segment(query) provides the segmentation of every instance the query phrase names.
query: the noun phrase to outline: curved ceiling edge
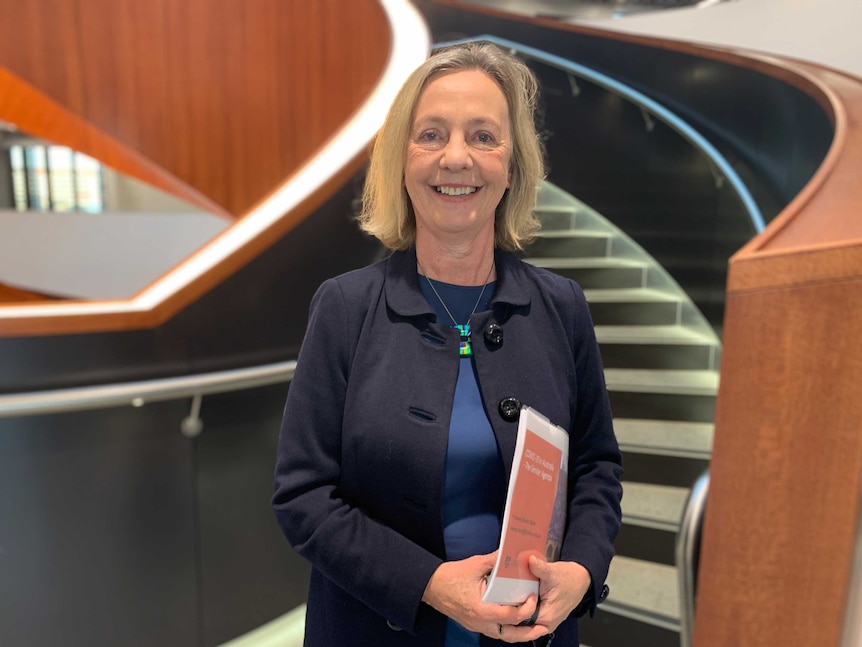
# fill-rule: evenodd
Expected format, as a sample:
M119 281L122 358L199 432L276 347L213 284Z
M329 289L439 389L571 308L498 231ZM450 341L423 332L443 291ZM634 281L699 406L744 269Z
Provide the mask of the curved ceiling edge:
M408 75L427 57L431 47L430 35L422 18L408 0L378 0L389 24L391 40L387 63L374 88L356 112L305 165L300 168L269 196L234 223L231 227L192 256L129 300L12 306L0 307L0 335L5 337L94 332L152 327L164 321L253 257L254 253L267 247L276 236L286 233L343 180L358 169L364 159L366 147L381 125L390 103Z

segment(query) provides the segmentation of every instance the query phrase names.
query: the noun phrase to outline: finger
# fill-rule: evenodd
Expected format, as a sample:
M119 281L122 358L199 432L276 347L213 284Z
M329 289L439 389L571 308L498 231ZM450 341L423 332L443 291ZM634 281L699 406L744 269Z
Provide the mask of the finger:
M526 626L530 627L536 624L539 615L541 604L540 598L532 594L528 599L529 604L526 602L520 609L525 610L531 607L533 609L530 615L522 619L518 624L518 626Z
M548 576L550 573L550 563L541 559L534 555L532 555L529 560L529 567L532 573L541 580Z
M531 641L536 640L548 634L547 628L538 625L533 627L521 627L505 625L498 625L494 635L489 636L508 643L528 643ZM502 633L499 632L499 626L502 626Z
M490 572L493 568L496 562L497 556L497 551L488 554L476 556L475 559L477 559L484 569L485 568Z
M495 623L505 626L515 626L523 619L524 613L520 607L501 605L492 605L496 608L487 617Z

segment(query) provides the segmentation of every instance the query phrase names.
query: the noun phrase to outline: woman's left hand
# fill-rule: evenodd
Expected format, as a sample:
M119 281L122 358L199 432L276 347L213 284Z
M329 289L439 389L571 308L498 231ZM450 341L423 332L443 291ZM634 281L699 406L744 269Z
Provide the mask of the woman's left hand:
M555 630L571 613L583 599L591 584L591 576L585 567L578 563L566 561L548 562L534 556L529 561L530 570L540 581L540 592L541 608L536 623L545 626L550 633Z
M500 638L508 642L523 642L553 632L573 611L584 597L591 584L590 574L583 566L575 562L548 562L532 555L529 562L530 571L540 580L539 592L541 603L538 616L533 627L505 626Z

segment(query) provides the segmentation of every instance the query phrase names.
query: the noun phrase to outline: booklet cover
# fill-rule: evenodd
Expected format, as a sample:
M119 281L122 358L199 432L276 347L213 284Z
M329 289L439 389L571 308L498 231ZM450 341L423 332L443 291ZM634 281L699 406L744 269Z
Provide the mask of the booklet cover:
M483 598L484 602L504 604L520 604L532 593L538 594L539 582L529 569L529 557L534 554L548 561L556 561L559 557L565 522L568 452L568 434L535 410L525 406L521 410L515 452L503 520L499 552Z

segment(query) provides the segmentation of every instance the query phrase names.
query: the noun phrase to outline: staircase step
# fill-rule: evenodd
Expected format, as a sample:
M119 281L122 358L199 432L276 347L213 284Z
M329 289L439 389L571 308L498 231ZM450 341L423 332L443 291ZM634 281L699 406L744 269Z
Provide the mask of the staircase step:
M609 232L583 229L575 230L561 230L541 231L527 249L529 254L538 257L567 257L571 258L590 257L605 257L609 256L613 235Z
M605 343L620 343L654 345L714 346L717 341L714 336L702 330L687 326L677 325L596 325L595 329L598 339Z
M680 647L680 635L678 629L669 629L648 624L603 610L605 605L600 605L594 618L584 617L579 622L579 631L581 639L587 641L594 647Z
M701 459L683 458L659 455L634 453L623 455L624 477L631 481L690 488L709 467L709 461Z
M689 492L689 488L624 481L623 486L624 495L622 501L623 523L630 524L672 532L677 532L684 507Z
M616 417L625 418L684 421L710 423L714 420L715 400L718 384L718 374L714 371L692 370L662 370L609 368L604 370L612 409Z
M565 277L573 279L584 289L605 288L634 288L646 286L648 273L648 266L642 262L617 258L582 258L578 259L564 258L529 257L525 259L528 263L551 270Z
M584 291L588 302L593 320L596 325L673 325L680 322L681 297L669 292L651 288L629 288L627 289L589 289Z
M718 351L715 336L702 330L680 325L664 326L639 326L635 325L615 326L597 325L595 328L604 364L607 368L698 369L711 369L715 367Z
M567 230L572 230L575 226L577 206L542 206L537 203L534 209L534 213L541 223L541 232Z
M676 533L632 524L624 523L621 528L614 545L617 555L629 557L674 566L676 557Z
M719 378L717 371L703 370L661 370L639 369L605 369L605 378L609 390L646 393L696 395L715 396L718 389Z
M711 452L714 429L714 424L666 420L653 420L614 418L614 429L621 449L627 453L641 453L701 459L709 459Z
M610 591L608 598L601 607L603 611L631 618L652 625L671 630L678 630L680 613L678 584L676 567L617 555L612 561L607 580Z

